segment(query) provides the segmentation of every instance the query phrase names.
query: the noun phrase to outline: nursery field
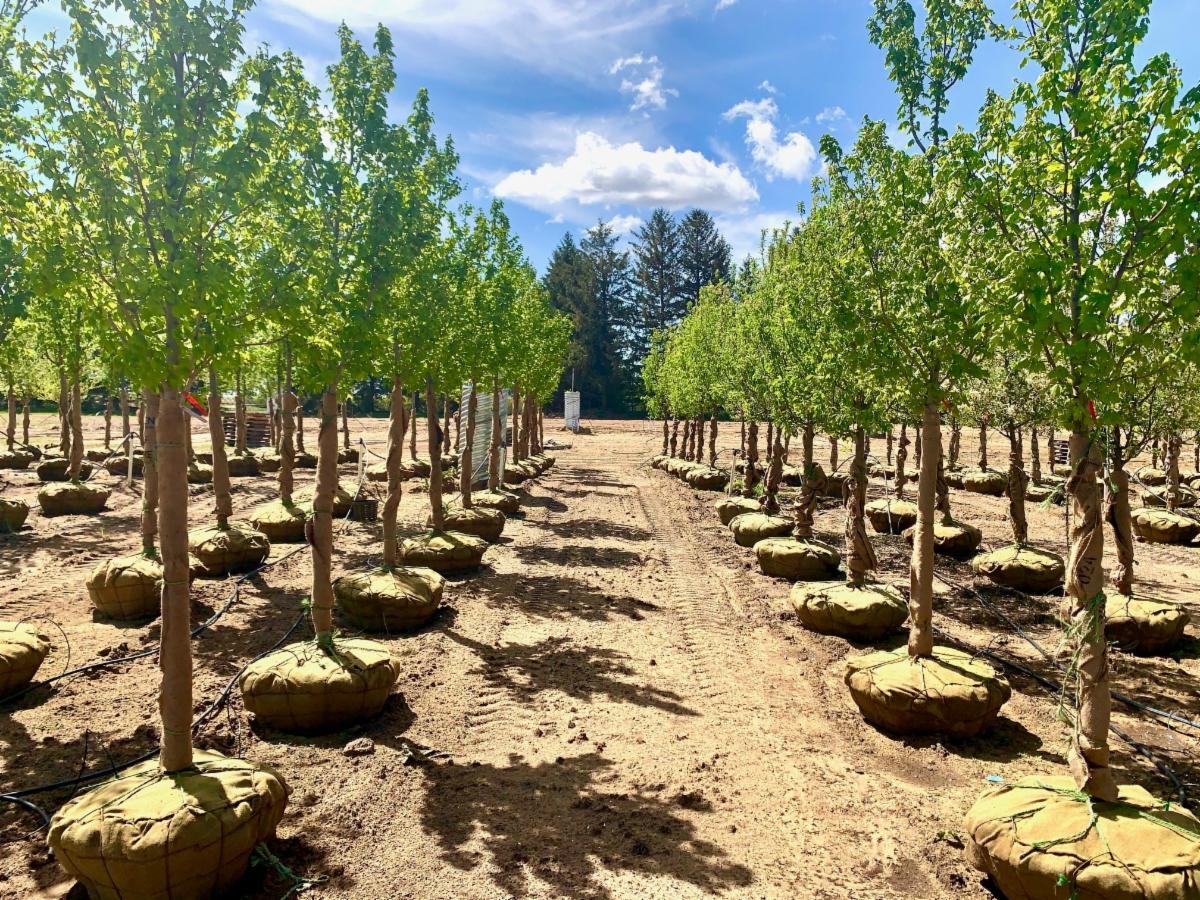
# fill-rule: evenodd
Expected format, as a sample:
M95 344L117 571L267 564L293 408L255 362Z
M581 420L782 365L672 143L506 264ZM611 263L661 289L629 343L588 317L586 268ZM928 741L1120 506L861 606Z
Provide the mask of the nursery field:
M967 563L938 557L934 621L938 641L1020 664L1004 670L1014 690L997 723L980 737L959 740L889 736L863 721L844 686L845 660L866 646L798 627L787 582L760 574L753 551L737 547L712 508L719 493L698 491L647 464L662 445L662 423L601 421L578 436L547 427L545 436L571 443L550 470L525 485L522 508L470 577L448 576L441 610L415 634L374 636L400 660L401 676L381 716L334 734L302 738L258 726L234 689L200 730L196 745L278 768L292 795L269 850L283 867L315 881L302 895L311 898L677 897L991 897L963 854L963 814L989 782L1065 771L1070 730L1056 718L1063 634L1056 616L1062 595L1037 597L978 582ZM99 472L114 494L100 516L40 516L33 472L3 471L0 492L34 507L24 530L0 538L0 607L6 620L34 617L53 645L39 679L93 660L122 657L157 643L159 623L116 623L92 612L83 581L97 563L138 548L141 487ZM1175 601L1192 616L1184 640L1162 656L1111 655L1117 776L1200 809L1200 548L1139 543L1136 575L1140 595ZM33 690L0 714L0 793L55 782L157 750L158 663L150 655ZM221 614L194 639L196 715L209 709L248 660L282 642L312 636L301 606L312 582L307 547L273 544L270 560L293 554L246 581L196 579L190 592L193 626ZM48 855L38 818L10 804L0 806L0 898L84 896ZM1010 543L1006 499L953 490L955 517L983 529L983 551ZM338 525L333 576L379 564L380 524L346 521ZM1029 504L1029 540L1065 557L1069 538L1064 506ZM879 580L907 592L910 548L899 535L873 534ZM259 864L232 896L282 898L296 884L279 869ZM275 496L275 479L233 478L234 520ZM403 533L423 531L429 503L420 481L407 481L398 519ZM820 500L814 534L841 549L847 513L839 500ZM382 455L387 422L354 420L351 435ZM212 486L191 486L191 525L211 520ZM313 470L298 469L295 495L312 494ZM63 789L30 798L52 809L71 796ZM341 487L356 492L358 467L341 464ZM736 426L725 425L716 445L723 451L737 445ZM1172 715L1174 720L1131 708L1122 696ZM86 420L88 446L98 446L99 422ZM975 434L966 432L961 455L975 458ZM34 417L34 434L51 429L54 416ZM884 481L871 479L869 498L884 497ZM779 494L786 516L794 496L787 487ZM829 447L818 437L814 456L826 460ZM901 633L876 646L902 647ZM206 449L196 422L195 449Z

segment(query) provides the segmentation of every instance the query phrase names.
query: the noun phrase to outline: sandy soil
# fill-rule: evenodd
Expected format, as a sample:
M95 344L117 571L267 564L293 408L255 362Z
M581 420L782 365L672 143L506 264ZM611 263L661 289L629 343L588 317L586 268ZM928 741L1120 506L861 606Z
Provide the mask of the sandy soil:
M421 633L384 639L404 660L407 674L381 718L351 732L300 739L254 728L235 696L197 742L275 766L291 785L291 803L272 851L295 871L325 880L304 895L312 898L687 897L988 897L988 890L961 859L961 817L988 778L1064 771L1065 731L1054 716L1057 699L1032 679L1012 674L1014 695L996 729L970 741L896 740L863 723L842 684L845 658L862 648L799 629L787 601L789 584L759 575L751 551L737 548L710 508L718 495L698 492L645 464L662 437L652 423L595 422L536 484L480 572L447 585L445 608ZM0 542L0 617L41 616L54 648L42 674L152 646L158 624L122 625L93 616L82 581L96 561L135 549L140 491L116 483L110 510L96 518L30 516L29 528ZM134 756L155 746L157 673L153 656L37 690L0 710L0 792L53 781ZM234 605L195 642L197 712L214 699L245 662L280 639L294 622L307 591L308 559L303 551L246 583ZM1116 685L1130 696L1200 721L1200 592L1193 586L1200 549L1139 546L1138 581L1150 592L1186 603L1194 616L1186 643L1169 658L1114 658ZM1058 600L970 587L969 567L941 560L936 626L949 638L1002 653L1050 676L1055 669L995 613L1001 612L1052 653L1060 637L1053 615ZM44 850L36 819L0 803L0 898L65 897L72 886ZM1200 730L1119 709L1114 722L1174 772L1200 801ZM1008 542L1003 500L953 492L957 516L981 526L990 547ZM379 559L379 526L351 523L338 538L336 570L356 570ZM1115 740L1120 775L1166 796L1171 786L1147 759ZM1032 537L1065 553L1064 511L1030 508ZM907 547L897 538L874 536L884 579L906 583ZM198 581L193 593L197 623L222 606L232 592L229 581ZM274 481L267 477L235 480L235 507L244 514L274 494ZM245 897L281 898L290 885L274 872L256 870L245 883ZM417 531L427 513L427 495L409 491L400 510L404 525ZM841 544L842 512L828 500L817 519L822 536ZM0 491L34 501L35 476L5 472ZM193 488L192 521L211 518L211 488ZM347 757L344 745L361 736L374 741L374 753ZM354 424L381 453L384 423ZM60 791L35 798L51 809L68 796ZM974 460L974 435L967 434L962 458ZM298 493L311 489L311 472L300 472ZM731 447L735 429L726 427L718 444ZM346 465L342 483L353 487L356 469Z

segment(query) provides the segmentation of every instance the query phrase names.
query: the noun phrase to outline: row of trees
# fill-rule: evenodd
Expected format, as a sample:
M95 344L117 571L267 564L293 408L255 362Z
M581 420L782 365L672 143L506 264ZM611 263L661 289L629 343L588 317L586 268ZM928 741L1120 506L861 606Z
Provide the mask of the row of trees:
M1074 708L1070 765L1079 789L1100 801L1118 798L1108 750L1110 697L1105 636L1103 491L1117 535L1116 590L1133 592L1128 463L1152 435L1164 435L1177 474L1180 436L1197 428L1195 377L1198 355L1200 200L1200 88L1184 89L1179 69L1165 56L1135 60L1149 17L1149 1L1021 0L1009 26L995 21L984 3L928 0L920 17L906 0L877 0L869 34L882 49L899 99L898 116L909 147L892 146L884 123L867 120L849 149L827 135L821 147L828 173L814 182L812 207L799 225L776 231L748 279L709 288L681 326L658 339L645 368L647 401L655 413L686 419L719 415L772 420L777 434L805 435L804 464L810 472L813 430L852 437L851 514L861 516L865 436L894 422L916 423L923 448L911 569L909 653L914 663L938 657L932 631L934 528L950 518L941 445L944 422L988 421L1012 438L1014 461L1021 462L1020 430L1051 423L1070 432L1070 473L1065 486L1074 510L1063 614L1071 641ZM1033 74L1006 95L989 92L973 131L947 129L948 97L988 33L1014 47ZM851 540L851 577L873 567L873 554ZM1019 472L1009 472L1014 508L1024 484ZM1015 539L1027 539L1014 511Z
M675 325L698 299L703 286L730 279L732 251L709 213L695 208L677 220L667 210L659 208L636 230L630 249L619 249L620 235L602 221L586 231L578 243L568 232L552 254L543 282L555 307L570 315L575 329L564 387L582 391L584 408L598 412L624 414L637 409L639 372L655 332Z

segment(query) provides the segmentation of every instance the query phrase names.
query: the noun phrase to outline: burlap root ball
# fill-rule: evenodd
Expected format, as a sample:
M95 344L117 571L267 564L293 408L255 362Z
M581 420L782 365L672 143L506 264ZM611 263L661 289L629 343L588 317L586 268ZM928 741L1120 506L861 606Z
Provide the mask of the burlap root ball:
M86 580L89 597L96 610L111 618L119 620L136 620L159 615L163 570L161 562L157 559L138 553L108 560L96 566Z
M1025 500L1031 503L1043 503L1049 498L1053 504L1061 505L1065 502L1066 494L1061 484L1058 485L1047 483L1041 485L1029 484L1026 489Z
M188 536L189 552L197 560L206 575L218 576L251 570L261 565L268 557L270 550L270 541L264 533L245 523L232 522L224 529L214 525L190 531Z
M211 484L213 477L213 470L211 465L198 462L193 462L188 465L187 474L187 479L190 484Z
M1137 536L1148 542L1168 544L1190 544L1200 532L1200 521L1162 508L1152 508L1143 507L1132 510L1132 525Z
M429 476L431 472L431 467L428 461L418 458L408 458L402 464L403 470L407 473L407 477L425 478Z
M493 544L499 539L505 527L506 519L505 514L498 509L479 506L466 509L458 503L444 507L444 531L473 535ZM427 520L427 525L432 528L433 524L431 514Z
M400 673L399 664L384 645L369 640L337 638L328 652L312 640L288 645L251 663L239 677L239 685L246 708L260 724L288 733L312 733L335 730L372 718L381 711Z
M790 599L800 622L808 628L821 633L832 634L858 640L875 640L897 630L907 618L908 610L903 598L891 589L879 584L871 584L858 587L845 583L835 585L798 583L791 590Z
M1107 638L1129 652L1141 654L1153 654L1168 649L1180 640L1190 619L1188 612L1179 605L1164 601L1131 597L1115 593L1106 594L1105 633Z
M867 503L863 511L877 533L901 534L905 529L915 525L918 513L917 505L907 500L891 499L880 499Z
M59 482L47 485L38 491L38 501L43 515L48 516L71 515L96 515L104 509L111 494L108 489L87 483Z
M761 570L766 575L793 580L816 581L835 578L839 574L840 553L829 545L813 539L799 539L791 537L772 537L760 541L753 546Z
M273 473L278 471L281 466L281 459L277 451L272 448L258 448L252 452L258 461L259 471L262 473Z
M736 543L740 546L748 548L754 547L759 541L769 538L788 536L794 527L793 519L781 516L774 516L759 512L750 512L735 517L728 526L733 534Z
M305 539L305 523L307 519L307 511L295 503L286 504L280 500L275 500L256 509L249 517L250 523L267 537L271 543L302 543Z
M781 471L781 480L782 484L793 487L798 487L802 485L803 481L803 468L799 466L784 464Z
M348 515L354 501L354 494L339 484L334 493L332 512L333 518L342 518ZM314 493L310 491L304 495L301 504L305 513L311 514L313 510Z
M439 532L432 531L403 540L400 547L400 555L403 562L409 566L429 568L441 573L451 573L471 570L481 565L483 555L489 546L486 541L473 535L453 532Z
M19 450L0 450L0 469L20 470L24 470L33 462L35 458L32 454Z
M226 896L247 871L255 847L275 833L289 798L286 784L274 770L212 752L196 750L192 768L168 775L163 773L156 758L127 769L117 777L67 802L53 817L47 841L61 866L81 883L92 900L163 900Z
M262 472L259 458L248 452L244 454L231 453L227 457L228 476L235 478L258 476Z
M651 467L657 469L661 469L668 458L667 456L659 454L651 457L650 462Z
M366 470L366 480L373 482L386 484L388 481L388 472L386 464L382 463L377 463L368 466Z
M934 552L954 557L963 558L971 556L978 548L982 539L981 530L972 525L955 521L948 524L939 522L934 524ZM906 540L911 546L915 536L915 526L902 532Z
M850 477L848 472L844 471L836 471L829 474L826 478L824 492L827 497L839 499L843 498L843 490Z
M1165 806L1141 786L1119 786L1118 802L1089 801L1069 776L1033 776L987 789L966 814L965 826L967 834L966 858L972 866L991 877L1005 898L1012 900L1189 900L1200 896L1200 821L1182 805Z
M33 625L9 621L0 621L0 698L6 697L30 684L50 650L49 641L37 631Z
M1144 507L1166 507L1169 488L1164 486L1142 492L1141 499ZM1181 485L1177 501L1178 508L1189 509L1197 506L1197 492L1189 487Z
M1164 470L1148 467L1140 470L1135 473L1136 479L1145 485L1153 487L1163 486L1167 483L1168 475Z
M41 482L67 482L70 465L70 460L62 457L44 459L36 468L36 474ZM85 461L80 464L79 479L86 479L90 477L93 471L93 465Z
M1011 689L1006 679L988 663L954 648L936 646L931 657L913 658L905 648L870 653L847 660L846 683L855 702L866 719L879 728L898 734L936 734L960 737L976 735L992 724L1011 695Z
M961 486L965 491L996 497L1003 496L1007 487L1007 474L994 470L969 469L962 472Z
M974 573L978 576L987 578L999 585L1031 593L1044 593L1062 586L1065 574L1065 564L1062 557L1052 552L1031 546L1013 544L975 557L971 563Z
M22 500L0 497L0 533L16 532L24 525L30 509L29 505Z
M521 484L528 480L532 474L529 470L519 464L509 464L504 467L503 476L503 484Z
M762 505L757 499L740 497L726 497L718 502L713 507L716 511L723 526L729 526L733 519L741 515L749 513L762 513Z
M359 459L359 452L357 448L351 447L342 447L338 453L338 460L339 464L352 463L357 463Z
M392 569L380 569L344 576L336 580L333 586L338 605L344 617L356 627L364 631L390 633L410 630L421 626L431 619L440 605L445 582L441 575L431 569L416 567L400 567Z
M122 453L109 459L104 462L103 466L107 472L114 476L124 478L127 474L129 466L129 460L126 454ZM144 456L140 454L135 454L132 461L134 477L139 478L143 476L144 466Z
M515 493L498 488L493 490L473 492L472 500L475 507L497 509L507 516L517 513L520 508L521 496Z
M716 491L723 490L728 482L728 474L718 469L707 467L701 467L691 470L685 477L686 482L691 486L699 490Z
M556 463L556 457L544 453L530 456L527 461L534 465L542 472L548 471Z

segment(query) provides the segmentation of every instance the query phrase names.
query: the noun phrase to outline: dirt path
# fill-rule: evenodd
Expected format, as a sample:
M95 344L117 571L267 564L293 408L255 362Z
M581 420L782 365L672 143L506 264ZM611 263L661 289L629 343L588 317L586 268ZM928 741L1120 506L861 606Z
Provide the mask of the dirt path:
M1043 689L1019 679L999 726L983 738L944 746L936 741L897 741L864 724L841 682L845 657L858 648L798 629L787 604L788 583L758 575L751 553L735 546L709 506L714 500L645 465L658 434L635 423L613 423L581 437L537 483L481 572L447 585L445 608L425 631L386 639L408 673L381 718L356 731L312 739L254 730L236 699L204 733L202 743L279 767L292 788L292 801L273 850L295 870L329 879L304 895L323 898L678 897L988 897L957 846L962 815L988 778L1062 770L1063 734ZM0 721L0 789L72 776L79 769L86 731L91 764L153 748L155 671L152 658L32 696ZM79 661L123 644L134 649L157 639L156 625L122 628L91 620L81 582L91 560L135 539L134 497L101 529L66 523L20 540L3 614L50 610L71 637ZM253 581L217 627L197 641L197 708L211 701L242 663L286 632L306 591L308 564L302 553ZM31 822L0 807L0 897L63 896L70 886L33 841L19 840ZM941 601L938 625L959 637L1021 652L997 624L948 594ZM359 568L378 558L378 529L354 525L338 539L339 570ZM1167 699L1195 698L1195 639L1180 659L1155 661L1145 679L1172 675ZM1195 757L1195 740L1135 719L1141 738L1173 746L1178 758ZM902 576L904 551L898 539L876 540L887 578ZM246 897L280 897L287 884L262 871L247 883ZM1006 607L1043 640L1051 635L1044 608ZM199 582L197 619L223 602L228 584ZM401 508L402 521L415 530L424 522L426 496L409 492ZM818 515L818 531L838 542L842 515L832 502ZM1001 500L970 498L961 508L979 520L1002 513ZM238 483L240 510L271 491L264 479ZM1145 564L1148 573L1188 564L1177 548ZM1061 522L1034 511L1035 537L1050 542ZM358 736L374 741L373 753L347 757L342 748ZM1152 684L1129 678L1125 687L1152 698L1163 696ZM72 549L91 533L84 560Z

